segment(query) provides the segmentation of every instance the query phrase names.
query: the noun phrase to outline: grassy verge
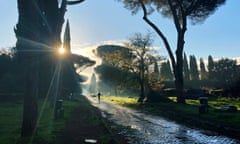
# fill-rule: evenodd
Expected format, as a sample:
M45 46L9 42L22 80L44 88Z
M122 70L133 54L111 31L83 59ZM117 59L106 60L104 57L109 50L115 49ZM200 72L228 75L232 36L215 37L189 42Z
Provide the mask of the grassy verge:
M1 102L0 105L0 142L6 144L12 144L16 143L20 133L20 129L22 116L22 102L13 102L15 103L7 102Z
M74 108L75 108L79 105L79 101L64 101L63 105L64 109L64 118L62 118L58 120L54 120L53 115L53 109L47 101L45 104L43 100L39 100L39 116L36 136L32 139L37 143L49 143L53 142L56 137L56 133L65 127L65 124L70 115ZM22 119L23 105L23 101L19 100L20 101L10 102L0 102L0 142L6 144L13 144L20 140L21 125Z
M57 120L53 118L53 109L48 102L44 102L44 100L39 100L39 117L38 121L37 132L32 141L35 144L55 144L78 143L83 143L86 138L96 139L101 143L112 143L110 142L126 144L124 137L114 134L119 127L109 122L101 117L101 112L97 109L93 107L85 97L81 96L76 99L71 101L67 101L67 100L63 102L64 113L64 117ZM23 107L23 103L21 100L16 102L0 102L0 143L5 144L10 144L21 143L25 140L20 138L21 127Z
M114 103L134 108L143 110L148 113L156 115L160 115L191 127L199 128L204 129L211 130L233 137L238 138L240 134L240 111L234 113L228 112L223 112L219 110L222 106L230 104L237 106L239 111L240 107L240 103L239 99L217 98L209 98L209 112L204 114L199 114L199 104L198 100L187 100L187 104L177 104L174 96L169 98L173 101L162 103L148 103L140 105L137 102L137 98L122 97L108 96L103 96L103 100Z

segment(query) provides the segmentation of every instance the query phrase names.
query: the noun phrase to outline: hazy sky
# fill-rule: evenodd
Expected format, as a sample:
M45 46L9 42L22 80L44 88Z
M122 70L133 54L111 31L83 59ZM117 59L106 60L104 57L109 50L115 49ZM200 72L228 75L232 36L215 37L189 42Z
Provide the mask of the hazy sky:
M142 12L140 12L136 15L131 15L131 12L124 8L123 4L120 3L115 0L87 0L83 3L75 6L69 6L65 18L70 20L72 44L75 49L83 49L89 46L106 43L112 43L119 42L129 37L136 32L140 32L145 33L149 31L153 31L142 19ZM194 25L188 24L188 30L186 34L186 39L185 50L188 55L193 54L198 57L202 57L206 58L210 53L214 57L239 57L240 41L240 0L227 0L226 4L222 6L202 24ZM17 0L0 0L0 16L1 20L0 27L0 48L5 48L16 45L16 40L13 29L17 22ZM176 31L171 20L162 17L156 14L151 17L163 30L167 36L172 46L174 46L176 35ZM157 35L154 35L155 41L154 46L161 48L163 45L161 41ZM160 49L160 52L166 53L166 49Z

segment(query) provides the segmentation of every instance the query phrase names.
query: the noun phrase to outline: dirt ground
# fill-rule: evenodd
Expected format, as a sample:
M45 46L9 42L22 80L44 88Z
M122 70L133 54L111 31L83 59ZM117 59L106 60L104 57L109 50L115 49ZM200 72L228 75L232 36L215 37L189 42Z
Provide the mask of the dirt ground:
M102 119L101 113L99 110L91 106L89 102L84 98L84 100L80 102L80 103L79 107L74 110L71 115L71 116L66 125L66 128L58 134L57 133L57 137L56 144L84 144L91 143L91 140L96 140L98 144L127 144L127 140L121 135L117 134L117 130L112 128L116 127L114 125L103 118ZM90 143L85 141L90 140Z

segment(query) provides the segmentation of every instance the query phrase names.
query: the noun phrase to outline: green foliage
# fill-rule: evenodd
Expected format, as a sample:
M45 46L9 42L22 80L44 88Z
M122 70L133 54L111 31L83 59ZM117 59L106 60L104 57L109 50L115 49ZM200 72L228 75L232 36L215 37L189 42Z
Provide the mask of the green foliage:
M96 94L97 89L97 85L95 73L93 73L91 77L89 88L89 92L92 94Z
M185 81L189 81L190 79L190 75L188 61L186 54L184 52L183 66L183 73L184 79Z
M173 73L171 69L170 63L168 60L167 62L163 62L161 65L160 70L161 79L164 81L173 81L174 77Z
M214 61L212 56L210 54L208 57L208 66L207 64L208 68L208 79L213 79L214 77L214 72L213 74L214 68Z
M201 58L200 59L200 74L201 80L205 80L209 77L207 77L207 72L205 66L204 60Z
M159 68L157 60L154 62L154 74L156 78L159 78L160 74Z
M165 17L170 18L175 16L173 15L172 14L171 4L173 8L175 8L176 13L176 17L178 17L178 19L182 19L182 15L186 15L194 23L198 22L202 22L204 20L210 15L216 11L217 7L218 7L224 4L226 0L216 0L212 1L206 0L196 0L192 1L186 0L175 2L177 1L159 0L153 0L151 1L147 0L143 0L143 2L146 6L150 6L148 8L149 13L151 13L155 10L162 14ZM133 14L137 13L140 9L141 5L139 1L137 0L120 0L118 1L123 1L124 4L127 9L131 10Z
M215 62L214 65L213 74L214 72L214 79L218 81L216 82L222 83L220 84L228 85L233 83L240 77L239 72L240 69L239 68L237 65L237 64L236 60L232 60L227 58L225 59L220 59L220 60Z
M103 64L99 66L98 66L95 68L95 72L98 74L100 81L98 84L98 88L101 92L111 94L119 94L129 91L131 92L134 87L134 83L136 80L136 78L134 74L128 72L112 66L107 64ZM121 93L120 91L121 89Z
M116 45L102 45L97 48L95 53L98 54L96 55L102 58L104 58L105 55L109 53L112 54L110 53L115 53L116 51L120 51L124 53L125 54L129 53L129 50L125 47L120 46Z
M22 92L23 90L23 85L24 85L22 81L23 77L22 72L23 74L23 70L17 61L17 60L16 56L12 53L8 53L8 54L1 51L0 52L0 93L13 93Z
M196 58L194 55L190 55L190 79L194 81L195 81L199 80L199 76L198 67L197 63Z
M143 11L143 20L156 32L163 42L166 49L170 58L175 78L175 86L177 90L178 103L185 103L183 95L184 84L183 77L183 55L185 39L185 34L187 30L187 24L189 19L194 23L201 22L207 18L210 14L214 13L217 8L225 3L226 0L217 0L213 1L205 0L197 0L193 1L185 0L178 1L168 0L151 0L153 1L145 0L118 0L124 3L125 7L130 10L134 14L141 10ZM172 18L177 34L177 39L176 50L176 55L174 56L173 50L166 36L163 32L161 27L160 27L152 20L148 16L154 12L154 11L158 11L160 13L165 17Z
M112 94L116 94L114 95L120 94L119 91L121 90L125 91L124 89L128 88L130 92L133 87L130 86L135 82L136 77L130 72L127 69L129 62L131 62L131 55L130 50L125 47L118 46L114 45L104 45L98 47L96 52L98 56L102 58L103 62L102 61L102 65L98 66L95 68L95 72L98 74L100 82L98 83L99 89L100 90L105 93ZM131 80L131 81L128 80L132 79Z
M140 87L141 93L144 98L144 90L143 90L146 85L150 85L150 80L153 80L153 72L149 70L149 66L157 63L157 57L153 56L153 50L151 47L152 41L152 35L149 33L145 35L139 33L135 33L126 43L126 47L116 46L111 45L107 46L102 46L98 47L97 51L97 55L101 57L103 61L102 65L97 67L95 70L99 75L100 80L106 84L113 85L115 91L115 95L117 95L117 91L121 85L129 90L134 87L136 88L136 83L138 83L137 87ZM99 84L102 85L104 84Z

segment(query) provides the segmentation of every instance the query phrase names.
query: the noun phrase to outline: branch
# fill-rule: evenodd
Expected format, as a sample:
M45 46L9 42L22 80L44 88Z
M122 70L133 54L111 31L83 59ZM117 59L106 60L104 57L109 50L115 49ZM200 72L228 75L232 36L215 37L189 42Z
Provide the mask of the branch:
M191 14L193 11L194 10L195 10L200 3L200 1L198 0L197 1L193 1L190 6L186 9L186 14L187 16Z
M152 21L148 19L147 14L147 10L142 0L139 0L141 6L143 10L144 15L143 17L144 21L152 27L162 39L169 55L173 66L175 67L175 63L176 64L174 56L172 52L169 44L167 40L167 39L159 28L152 22L150 22Z
M67 5L73 5L78 4L85 1L86 0L78 0L76 1L67 1Z
M178 32L179 33L180 33L181 27L178 16L176 11L176 7L174 7L171 0L168 0L168 3L170 7L173 17L175 26Z

